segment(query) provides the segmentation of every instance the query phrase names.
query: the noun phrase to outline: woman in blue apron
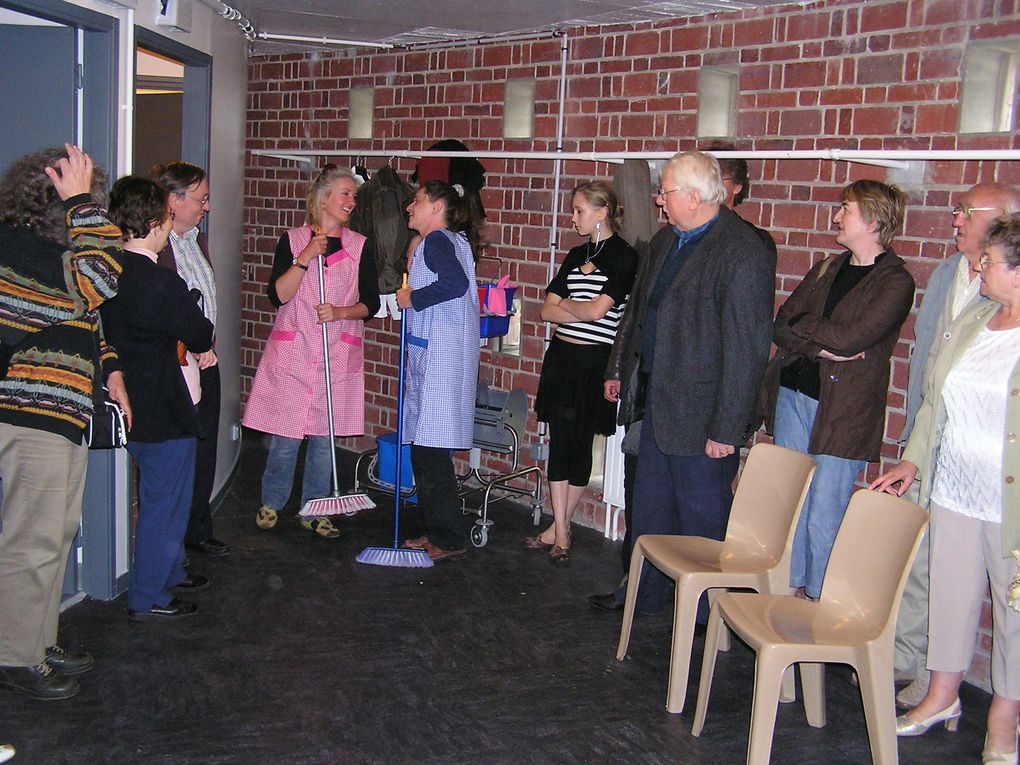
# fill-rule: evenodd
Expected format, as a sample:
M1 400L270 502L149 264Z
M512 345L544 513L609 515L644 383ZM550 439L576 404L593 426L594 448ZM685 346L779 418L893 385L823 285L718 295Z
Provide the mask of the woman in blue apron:
M407 367L403 414L403 443L411 443L411 460L427 534L405 542L404 546L424 550L436 561L466 553L466 536L457 495L458 487L450 450L471 448L473 440L473 421L479 357L479 308L474 265L480 242L477 225L462 198L463 190L439 181L429 181L420 188L408 208L409 226L422 236L410 261L408 286L396 292L398 305L407 311Z

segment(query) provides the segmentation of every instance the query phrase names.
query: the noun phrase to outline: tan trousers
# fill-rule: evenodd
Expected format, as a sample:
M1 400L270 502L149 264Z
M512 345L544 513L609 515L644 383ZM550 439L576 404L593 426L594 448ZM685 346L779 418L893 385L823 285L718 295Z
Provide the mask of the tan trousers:
M914 678L926 669L929 631L928 616L929 588L929 532L926 530L905 583L897 617L894 645L894 669L899 676ZM917 504L919 483L915 480L903 497Z
M77 445L62 437L39 430L0 423L0 477L3 481L2 526L0 537L0 666L29 666L43 662L46 647L56 644L60 601L68 553L80 523L85 471L88 451L86 445Z
M1010 609L1006 601L1006 591L1016 568L1015 559L1001 557L1001 524L981 521L950 511L932 502L930 531L931 537L929 634L928 669L949 672L964 672L969 668L974 651L983 599L990 583L993 626L991 658L991 678L993 691L1006 699L1020 700L1020 614Z

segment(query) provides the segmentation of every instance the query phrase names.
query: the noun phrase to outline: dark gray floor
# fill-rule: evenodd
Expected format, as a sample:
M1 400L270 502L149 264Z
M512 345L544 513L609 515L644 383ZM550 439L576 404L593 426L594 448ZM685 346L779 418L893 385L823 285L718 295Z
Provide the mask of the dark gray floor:
M342 521L343 536L334 542L313 537L288 514L272 532L254 526L264 454L257 434L247 432L241 469L217 515L217 535L234 547L233 555L221 560L194 559L192 569L213 579L213 587L193 597L202 607L197 617L173 624L129 623L123 597L112 603L85 601L62 616L62 640L67 647L85 647L95 654L99 666L83 678L81 695L64 702L35 702L8 693L0 694L0 741L17 745L16 765L63 763L274 763L426 763L741 763L745 758L752 675L752 654L740 645L720 658L706 727L701 739L690 735L703 640L696 640L687 712L675 716L664 711L670 618L642 617L636 622L630 657L620 664L614 658L620 616L591 609L584 599L619 579L619 548L591 529L575 529L573 559L567 568L553 567L543 554L522 550L519 539L533 528L528 507L506 506L496 509L489 545L427 571L358 565L353 558L366 545L389 545L392 501L380 500L381 509ZM827 728L808 728L799 703L780 706L773 751L774 763L868 763L870 759L860 698L843 667L828 671ZM967 687L959 733L934 730L923 738L900 740L901 763L978 762L988 695ZM406 535L417 532L412 510Z

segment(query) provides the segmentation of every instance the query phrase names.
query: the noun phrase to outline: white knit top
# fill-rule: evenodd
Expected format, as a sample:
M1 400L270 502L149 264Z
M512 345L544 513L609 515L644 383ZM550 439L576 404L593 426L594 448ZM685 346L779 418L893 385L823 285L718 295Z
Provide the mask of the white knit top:
M942 394L947 416L931 493L931 501L960 514L980 520L1002 523L1002 456L1010 375L1020 356L1020 328L994 331L985 327L947 375Z

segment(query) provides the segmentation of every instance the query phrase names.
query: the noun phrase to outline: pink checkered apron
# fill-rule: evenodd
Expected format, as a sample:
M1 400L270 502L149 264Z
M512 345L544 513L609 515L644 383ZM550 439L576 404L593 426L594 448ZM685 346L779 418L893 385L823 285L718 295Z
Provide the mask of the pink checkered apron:
M328 435L328 430L321 328L314 307L319 304L318 276L319 260L310 262L295 296L280 308L259 364L246 407L243 422L246 427L286 437L301 438L307 435ZM327 323L330 355L335 432L339 436L358 435L364 432L363 320L338 320ZM326 256L325 283L326 302L340 306L358 303L358 271L365 237L344 228L341 233L342 250ZM309 226L288 231L292 253L300 253L313 236Z

